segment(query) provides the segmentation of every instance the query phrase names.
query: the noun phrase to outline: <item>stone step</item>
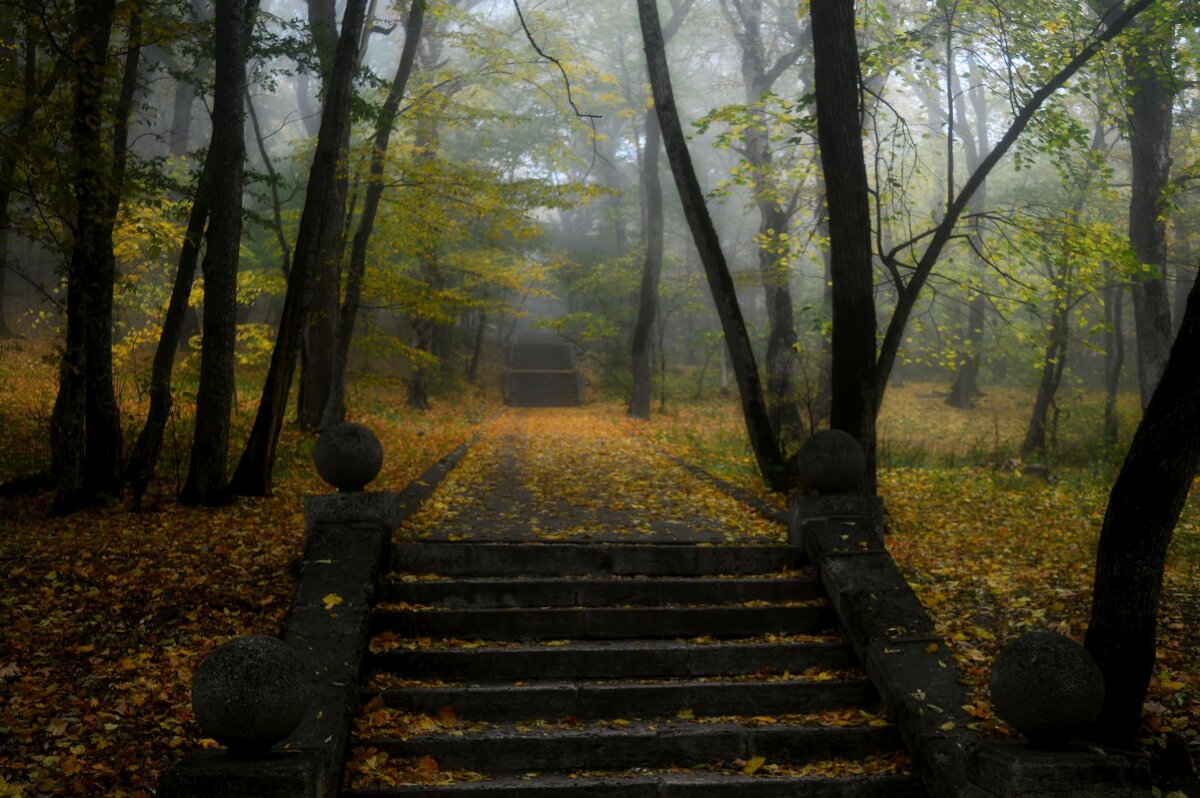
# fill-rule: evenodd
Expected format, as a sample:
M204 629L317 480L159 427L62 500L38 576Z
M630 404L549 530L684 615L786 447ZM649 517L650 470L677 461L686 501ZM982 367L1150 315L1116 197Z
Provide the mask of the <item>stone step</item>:
M501 793L505 798L553 798L558 795L580 798L926 798L928 794L915 777L903 775L869 775L834 778L815 776L750 776L713 773L699 771L623 774L608 776L580 776L557 774L488 779L433 786L417 785L387 788L344 789L341 794L346 798L435 798Z
M827 603L805 605L748 607L712 606L678 608L600 607L471 609L467 610L398 610L376 609L371 616L371 633L387 631L406 637L443 637L488 640L676 638L704 636L734 638L768 634L812 634L835 628L837 615Z
M416 605L472 608L577 606L584 607L635 605L639 606L736 604L751 601L805 601L824 595L824 589L816 578L785 577L733 578L580 578L572 579L535 577L526 579L492 578L425 580L389 579L380 586L380 601L401 601Z
M378 695L385 705L411 713L435 715L448 706L460 718L476 721L515 721L542 718L592 720L617 717L674 718L683 710L700 717L802 714L874 706L879 697L866 679L810 681L794 679L773 681L678 681L658 683L542 681L518 685L476 684L363 691L364 702Z
M856 759L900 749L900 739L892 727L846 727L787 725L746 726L732 723L663 723L629 722L627 726L539 729L518 724L458 733L421 734L408 737L374 737L356 740L357 745L382 751L393 757L431 757L441 769L468 769L494 773L521 773L548 770L562 771L673 766L688 767L717 761L746 760L760 756L773 763L800 764L827 759Z
M779 545L606 544L465 542L406 542L393 544L391 567L400 572L460 577L542 576L547 577L617 575L680 576L769 574L806 566L808 562L800 547Z
M536 677L550 679L703 677L744 675L765 672L800 672L810 668L843 669L857 663L852 650L846 642L716 642L696 644L671 640L635 641L571 641L558 645L517 645L509 647L424 647L413 650L403 649L369 655L368 668L378 672L389 672L416 679L437 678L448 680L516 680Z

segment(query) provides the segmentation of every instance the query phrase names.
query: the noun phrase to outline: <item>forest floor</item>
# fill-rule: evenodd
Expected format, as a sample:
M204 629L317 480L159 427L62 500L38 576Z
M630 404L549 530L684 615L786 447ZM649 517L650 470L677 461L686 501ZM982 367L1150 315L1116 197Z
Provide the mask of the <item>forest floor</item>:
M291 564L302 547L302 494L326 491L308 465L313 438L288 428L281 443L275 495L212 510L179 507L172 499L186 469L188 418L179 418L169 431L162 472L141 512L117 505L54 519L46 492L0 497L0 561L7 577L0 585L0 708L0 797L54 795L151 796L162 767L202 741L191 717L188 692L193 670L211 647L236 634L278 632L294 583ZM1049 478L1029 475L1013 456L1030 398L1024 391L995 391L973 412L945 407L929 385L891 389L880 426L883 461L879 482L890 513L888 546L951 644L976 692L973 708L983 729L1003 733L986 700L986 671L1003 641L1028 629L1056 629L1081 639L1087 619L1096 536L1119 455L1091 443L1098 417L1086 399L1063 416ZM571 443L571 468L542 463L548 490L566 495L588 481L588 466L623 475L620 489L629 513L654 507L663 497L639 493L640 476L659 466L665 452L762 494L735 405L724 400L671 406L647 423L629 420L618 403L599 403L557 415L546 431ZM1158 662L1146 707L1142 743L1147 752L1178 743L1200 757L1200 501L1193 495L1170 552L1161 617ZM387 455L377 487L396 490L482 426L500 408L475 393L438 401L428 414L403 407L403 385L386 380L361 380L351 396L354 418L376 429ZM46 469L48 421L54 398L55 370L47 350L0 341L0 483ZM129 383L120 401L131 438L145 408ZM255 410L247 387L237 408L235 441L244 436ZM707 487L692 486L701 512L709 517ZM754 534L753 520L724 519Z

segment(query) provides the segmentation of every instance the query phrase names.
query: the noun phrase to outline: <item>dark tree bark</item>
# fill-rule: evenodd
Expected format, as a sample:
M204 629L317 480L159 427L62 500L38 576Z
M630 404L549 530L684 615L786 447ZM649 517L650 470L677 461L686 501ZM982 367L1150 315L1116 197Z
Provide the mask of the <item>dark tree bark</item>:
M861 138L860 75L853 0L830 0L811 4L812 33L819 143L829 221L833 324L831 385L832 389L831 427L849 432L860 442L869 461L864 491L875 494L875 415L876 411L875 358L876 326L868 186Z
M405 27L405 41L396 73L378 118L372 149L367 188L352 245L345 298L338 319L337 342L332 365L331 385L320 425L324 427L344 420L346 375L349 351L359 307L366 264L367 249L384 189L383 176L388 145L413 68L424 20L425 0L412 0Z
M1143 703L1155 662L1156 620L1166 554L1175 527L1200 463L1200 290L1192 288L1184 318L1160 380L1140 422L1110 496L1099 539L1091 616L1084 644L1100 665L1106 681L1105 707L1099 724L1102 737L1122 743L1132 740L1138 728Z
M1065 366L1069 341L1069 298L1064 296L1054 310L1048 343L1044 358L1042 372L1029 424L1020 451L1021 458L1026 458L1035 452L1046 458L1046 440L1049 412L1059 387Z
M650 353L652 329L658 316L658 288L663 261L664 241L664 219L662 187L659 174L661 134L655 110L651 109L645 115L641 176L645 256L639 290L638 311L631 338L631 365L632 387L628 411L630 416L646 419L650 416L651 394L651 372ZM664 45L677 33L695 1L687 0L682 3L673 3L673 15L663 30Z
M1134 255L1147 271L1134 277L1131 288L1138 361L1138 375L1142 406L1147 406L1167 358L1173 335L1166 284L1167 254L1165 213L1167 202L1165 194L1169 179L1173 99L1175 93L1169 77L1173 62L1174 26L1141 24L1136 31L1136 43L1124 51L1125 70L1130 90L1127 120L1131 159L1131 196L1129 210L1129 239Z
M120 89L113 108L114 123L106 152L103 128L97 121L103 118L104 76L113 24L114 0L76 4L73 16L76 92L71 134L72 156L75 160L75 215L67 284L67 332L60 368L59 392L51 418L52 467L56 482L55 511L66 514L90 502L119 499L122 485L120 419L113 386L112 363L113 292L116 272L112 236L122 191L130 115L138 78L141 30L141 12L132 13L128 29L129 41Z
M211 201L204 269L205 287L200 372L192 450L187 477L180 498L186 504L216 504L225 499L230 416L234 387L238 264L241 239L245 135L246 0L215 0L215 73L211 144L205 169L211 182L207 187Z
M359 36L364 21L366 0L348 0L326 97L292 264L277 336L261 400L251 433L230 483L230 490L237 495L270 495L276 448L284 417L296 359L303 316L303 294L309 270L315 267L330 205L333 201L339 154L349 120L349 109Z
M650 417L651 393L651 367L650 356L651 334L658 311L658 286L663 261L664 233L663 194L658 172L660 160L661 137L656 112L652 109L647 112L645 122L645 146L643 151L642 182L645 207L645 242L646 250L639 293L639 305L631 342L632 390L628 411L630 416L646 419Z
M648 71L663 140L682 205L706 275L728 347L750 440L761 473L772 490L786 490L788 481L786 465L770 423L754 354L737 299L736 291L692 164L674 100L664 43L655 0L638 0L639 17L646 54Z
M1105 319L1107 327L1104 337L1105 355L1105 368L1104 372L1106 396L1103 426L1104 430L1104 441L1107 446L1117 446L1119 437L1119 422L1116 409L1116 403L1121 373L1124 364L1125 348L1123 322L1125 285L1112 285L1105 289L1104 303ZM1111 267L1106 264L1105 272L1111 282Z
M960 409L972 409L976 399L983 395L978 386L978 374L980 366L981 355L979 351L983 338L986 310L989 302L983 294L976 294L969 303L967 324L964 332L965 356L960 366L945 402Z

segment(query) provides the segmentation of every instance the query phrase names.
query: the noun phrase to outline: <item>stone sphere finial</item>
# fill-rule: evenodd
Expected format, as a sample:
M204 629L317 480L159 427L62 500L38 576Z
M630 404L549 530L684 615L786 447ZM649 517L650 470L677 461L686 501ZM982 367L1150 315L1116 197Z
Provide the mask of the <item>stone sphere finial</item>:
M288 737L302 721L311 696L311 688L300 654L277 638L261 636L242 636L215 647L195 671L192 686L192 702L193 712L204 734L226 747L235 756L246 758L265 757L274 744Z
M866 458L858 441L850 434L841 430L829 429L816 432L801 446L792 461L793 479L802 487L824 494L850 493L856 490L864 478L866 467Z
M995 660L990 680L990 692L997 715L1037 746L1053 746L1085 731L1098 720L1104 703L1105 685L1102 672L1087 650L1072 639L1054 632L1034 632L1020 636L1006 645Z
M383 449L376 435L368 428L360 424L344 422L331 426L322 432L314 448L314 462L319 475L328 483L342 492L359 492L378 475L383 463Z

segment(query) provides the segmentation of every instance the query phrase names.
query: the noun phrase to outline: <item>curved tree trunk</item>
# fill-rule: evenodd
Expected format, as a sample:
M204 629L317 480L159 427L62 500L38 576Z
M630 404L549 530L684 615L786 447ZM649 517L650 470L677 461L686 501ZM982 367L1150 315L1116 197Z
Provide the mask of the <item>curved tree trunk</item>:
M180 500L190 504L216 504L225 498L231 406L234 390L238 263L241 239L243 182L245 150L244 118L245 114L246 0L216 0L215 73L212 125L212 140L205 169L211 181L208 189L211 201L206 253L203 268L205 284L200 372L191 460Z
M1137 731L1144 700L1155 663L1156 620L1166 555L1175 527L1200 462L1200 289L1191 289L1183 321L1160 380L1142 417L1111 493L1099 537L1091 615L1084 644L1100 665L1107 686L1100 726L1103 737L1122 743L1131 741Z
M343 421L345 416L345 384L349 351L360 302L368 244L384 189L383 176L386 156L390 138L409 79L412 73L424 19L425 0L413 0L405 26L405 41L397 71L378 120L372 149L367 190L352 245L345 299L340 312L336 347L332 364L331 385L321 421L321 428Z
M270 495L275 454L284 417L297 354L303 316L303 295L308 273L319 256L324 224L328 218L328 204L332 202L344 129L349 123L349 108L359 35L364 21L366 0L348 0L343 18L331 79L328 85L316 150L313 158L294 256L278 332L262 396L251 433L230 483L230 491L238 495Z
M748 434L761 474L773 490L786 490L788 481L786 465L769 420L754 354L737 299L736 291L692 164L674 100L662 33L655 0L638 0L639 17L647 59L647 67L664 144L684 211L702 262L725 337L738 387Z

